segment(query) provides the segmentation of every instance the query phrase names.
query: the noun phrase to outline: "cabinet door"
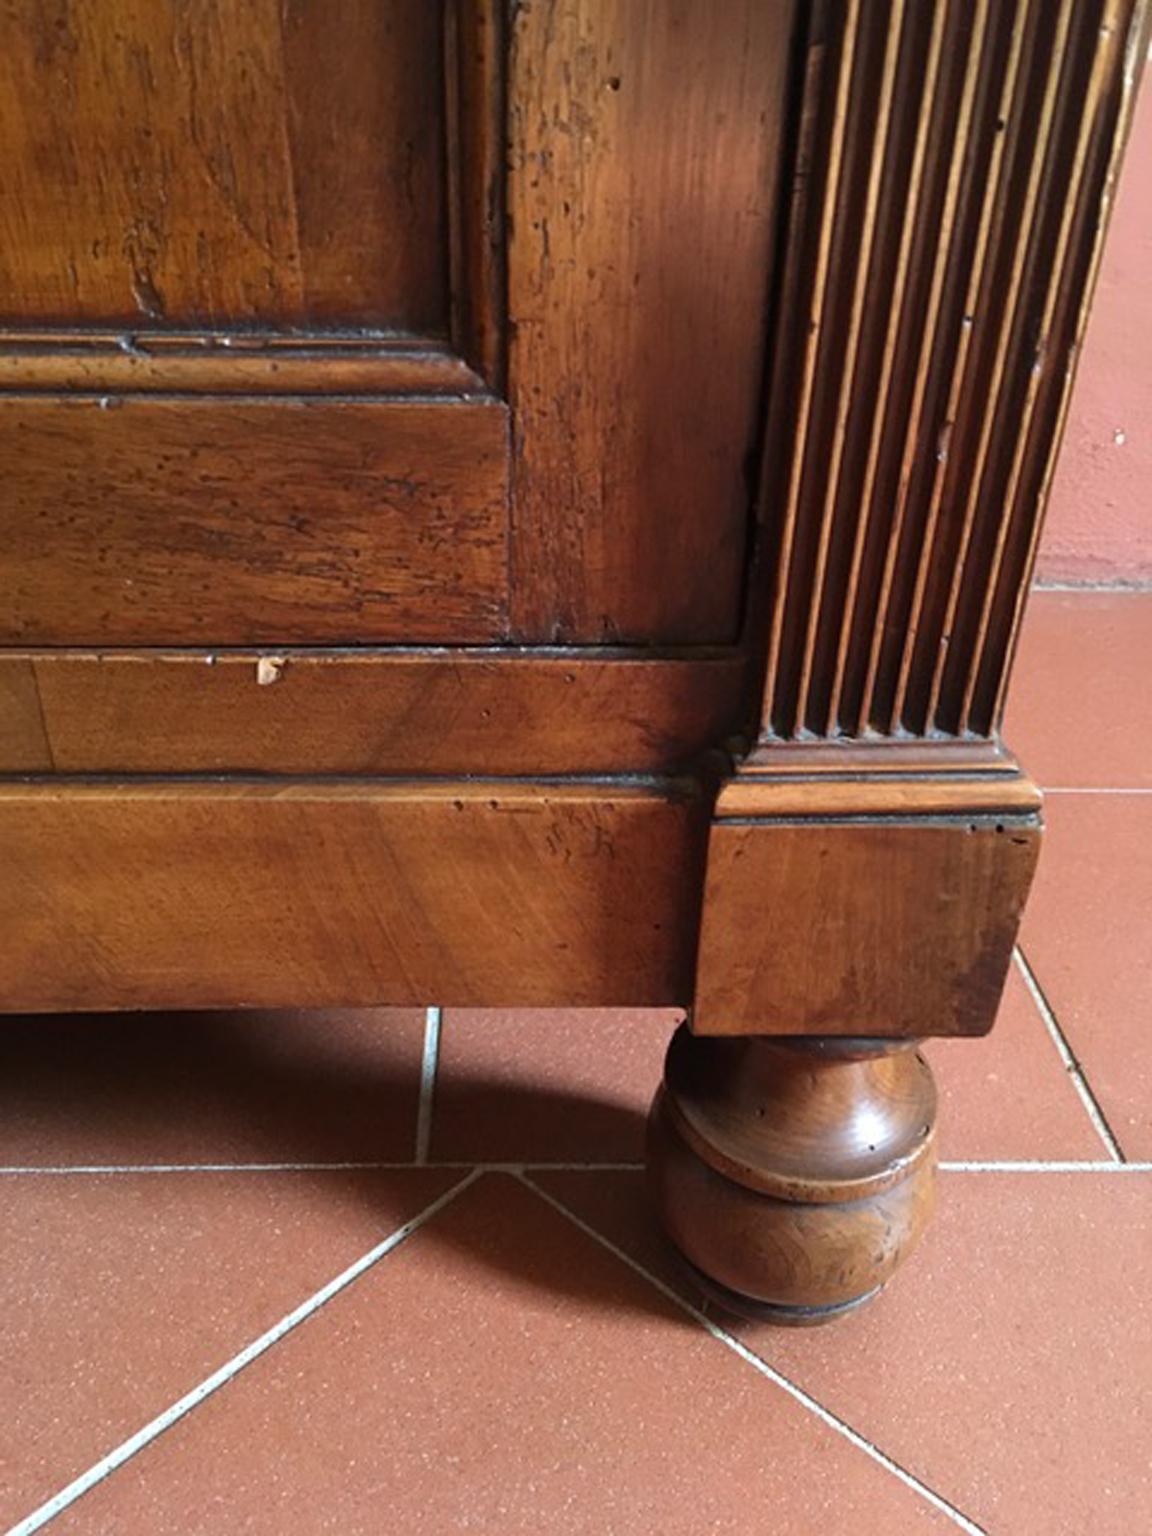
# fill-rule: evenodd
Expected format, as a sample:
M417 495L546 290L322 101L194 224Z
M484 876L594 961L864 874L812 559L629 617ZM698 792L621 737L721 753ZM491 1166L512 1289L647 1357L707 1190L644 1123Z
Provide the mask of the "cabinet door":
M732 0L719 19L708 0L540 0L513 8L499 0L50 0L0 8L0 589L0 644L27 646L729 641L736 635L774 219L774 185L792 7L783 0Z

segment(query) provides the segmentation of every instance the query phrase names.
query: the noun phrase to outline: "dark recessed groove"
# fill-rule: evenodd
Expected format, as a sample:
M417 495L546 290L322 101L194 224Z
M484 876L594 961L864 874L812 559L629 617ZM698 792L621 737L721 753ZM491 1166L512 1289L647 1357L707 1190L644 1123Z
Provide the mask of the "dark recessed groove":
M936 0L849 0L810 8L804 107L767 430L762 503L775 565L765 715L770 735L783 739L990 735L996 725L1108 199L1107 192L1133 90L1124 65L1135 0Z

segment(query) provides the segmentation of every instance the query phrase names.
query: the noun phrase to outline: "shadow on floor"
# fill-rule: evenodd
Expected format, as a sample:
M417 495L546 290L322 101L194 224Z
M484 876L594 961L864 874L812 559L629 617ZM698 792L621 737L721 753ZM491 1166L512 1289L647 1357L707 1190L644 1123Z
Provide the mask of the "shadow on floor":
M0 1019L0 1167L272 1164L413 1163L419 1085L419 1049L411 1016L390 1021L371 1011L303 1014L257 1012L23 1016ZM470 1210L465 1218L434 1217L420 1239L465 1248L468 1258L522 1283L564 1293L582 1305L669 1315L669 1303L647 1287L612 1281L613 1267L544 1264L518 1249L513 1230L530 1218L519 1181L506 1181L506 1202L478 1192L507 1175L489 1174L459 1198ZM644 1116L632 1106L568 1092L530 1089L499 1076L454 1075L449 1106L455 1124L504 1122L563 1127L576 1119L584 1146L613 1149L604 1162L637 1162L642 1158ZM362 1168L308 1167L265 1176L310 1179L340 1196L372 1201L380 1175ZM633 1205L642 1249L662 1253L636 1177L624 1177L619 1197ZM542 1224L556 1217L535 1194ZM444 1171L445 1188L468 1171ZM569 1162L560 1154L523 1160ZM478 1225L471 1208L490 1213Z

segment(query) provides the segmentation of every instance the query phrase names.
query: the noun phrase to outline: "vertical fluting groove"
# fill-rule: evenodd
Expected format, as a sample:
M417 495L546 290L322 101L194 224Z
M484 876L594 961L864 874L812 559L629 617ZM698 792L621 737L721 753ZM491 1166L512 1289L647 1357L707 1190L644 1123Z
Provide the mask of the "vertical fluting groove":
M1147 29L1150 0L851 0L843 5L814 3L809 18L805 96L766 441L762 506L775 553L767 654L764 731L771 738L985 737L996 730L1052 470L1134 86L1131 38Z
M972 463L965 462L961 469L968 486L944 612L931 665L931 676L921 730L930 730L935 722L969 555L993 450L1000 445L993 432L997 425L1006 424L1005 397L1015 382L1008 366L1011 341L1025 278L1031 270L1033 250L1045 210L1039 194L1053 141L1059 82L1064 69L1067 40L1072 18L1073 0L1061 0L1054 41L1047 69L1038 131L1031 146L1022 130L1015 148L1028 156L1027 180L1018 226L1024 237L1014 243L1009 284L997 331L990 384L985 397L974 403L979 422L978 444Z
M877 117L873 135L858 249L862 253L855 266L848 330L836 400L831 454L821 503L812 594L805 631L799 681L797 710L799 727L810 726L809 711L818 629L827 599L829 557L841 487L841 477L858 367L865 300L881 234L876 216L889 138L899 44L902 32L905 0L893 0L885 44Z
M1071 163L1067 176L1067 193L1060 207L1059 227L1049 269L1037 339L1032 348L1032 361L1002 502L1003 512L997 524L988 572L983 583L973 641L965 669L955 733L965 735L970 729L973 699L985 657L993 605L999 589L1009 535L1015 525L1022 477L1035 429L1038 406L1052 376L1054 359L1049 355L1055 310L1066 283L1070 235L1080 206L1094 120L1094 110L1115 40L1115 30L1095 29L1097 38L1085 106L1080 116ZM1076 102L1065 102L1069 114L1074 113ZM1071 72L1076 61L1070 58L1064 67ZM1054 165L1048 173L1053 177L1060 173Z
M877 604L877 620L872 634L860 707L861 730L875 727L877 681L883 644L888 633L898 555L902 545L917 450L926 430L924 411L930 376L930 363L939 344L942 307L954 229L965 169L974 148L974 137L979 128L975 111L977 91L985 61L984 52L989 15L989 0L978 0L966 62L954 150L949 163L939 237L935 247L928 303L915 368L915 381L903 444L897 493L885 553Z
M945 476L943 469L949 457L948 442L953 431L966 378L981 295L986 279L986 263L991 249L993 224L1002 195L1007 133L1005 128L1013 103L1031 7L1022 5L1015 14L1010 48L997 115L997 126L964 303L960 335L954 358L941 431L944 439L936 454L919 557L916 567L911 607L903 640L895 689L886 728L893 735L905 724L905 711L914 655L920 634L929 579L937 550Z
M1094 208L1089 187L1080 216L1090 230L1083 279L1071 297L1074 313L1066 363L1059 378L1057 406L1050 443L1043 449L1039 480L1033 500L1025 506L1024 515L1030 516L1020 573L1011 596L1006 622L1006 631L986 715L988 731L999 729L1027 595L1031 584L1043 519L1070 404L1075 371L1080 354L1099 269L1124 149L1130 130L1139 81L1145 66L1152 29L1152 5L1132 6L1124 0L1111 0L1104 22L1123 38L1120 91L1113 119L1099 126L1100 192ZM1097 107L1097 115L1108 113L1107 98Z
M816 364L828 294L829 257L839 198L839 185L847 127L847 103L857 45L862 0L849 0L836 69L834 117L817 239L817 249L804 333L799 389L784 502L785 512L778 559L778 571L769 636L766 700L769 711L778 687L784 622L791 595L790 582L806 443L806 432L817 375Z
M832 687L824 723L824 735L840 735L840 720L849 650L861 599L861 566L869 531L882 443L888 423L887 404L902 323L914 240L924 188L926 161L949 2L943 0L934 7L924 84L918 104L915 139L905 211L902 224L875 399L871 415L867 455L850 558L846 593L838 634Z

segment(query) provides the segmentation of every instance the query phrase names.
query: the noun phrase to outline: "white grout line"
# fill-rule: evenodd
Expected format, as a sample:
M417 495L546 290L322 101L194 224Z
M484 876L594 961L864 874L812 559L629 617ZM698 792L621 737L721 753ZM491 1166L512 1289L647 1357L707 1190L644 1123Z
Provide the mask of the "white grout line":
M522 1175L522 1181L537 1195L689 1315L713 1337L791 1396L828 1426L845 1438L945 1515L970 1536L986 1536L984 1529L898 1464L872 1443L711 1319L614 1243L546 1191Z
M1064 1066L1099 1137L1114 1160L1119 1164L1125 1161L1124 1155L1082 1070L1034 973L1021 948L1017 946L1014 952L1015 961Z
M1053 581L1039 580L1032 584L1032 593L1049 592L1088 595L1104 595L1118 597L1147 597L1152 587L1142 579L1113 581ZM1152 47L1148 56L1152 60Z
M342 1272L185 1395L7 1532L7 1536L29 1536L46 1524L211 1395L409 1237L479 1177L475 1170Z
M1099 786L1042 786L1042 794L1047 795L1087 795L1110 796L1139 796L1152 794L1152 787L1146 786L1133 787Z
M59 1165L30 1166L18 1165L0 1166L0 1177L39 1176L95 1176L151 1174L307 1172L320 1171L394 1171L433 1170L519 1173L524 1170L557 1171L642 1171L645 1165L640 1162L487 1162L472 1160L453 1160L419 1163L408 1161L368 1161L269 1163Z
M1094 1161L1055 1160L1045 1161L1000 1160L972 1161L942 1161L937 1165L942 1172L981 1173L1026 1173L1145 1174L1152 1173L1152 1162Z
M40 1166L0 1165L0 1176L57 1176L78 1175L95 1176L149 1174L309 1172L314 1171L380 1171L409 1170L421 1166L411 1162L346 1161L342 1162L162 1164L54 1165ZM471 1163L437 1165L446 1168L469 1169L477 1165Z
M440 1007L431 1007L426 1008L425 1029L415 1143L415 1160L417 1164L427 1164L431 1143L433 1104L439 1057L442 1013Z
M584 1172L602 1173L643 1172L643 1162L499 1162L437 1161L421 1164L410 1162L342 1162L219 1164L0 1166L0 1177L130 1176L134 1175L369 1171L402 1172L435 1170L485 1173ZM946 1172L1127 1173L1152 1173L1152 1162L1077 1160L941 1160L939 1168Z

